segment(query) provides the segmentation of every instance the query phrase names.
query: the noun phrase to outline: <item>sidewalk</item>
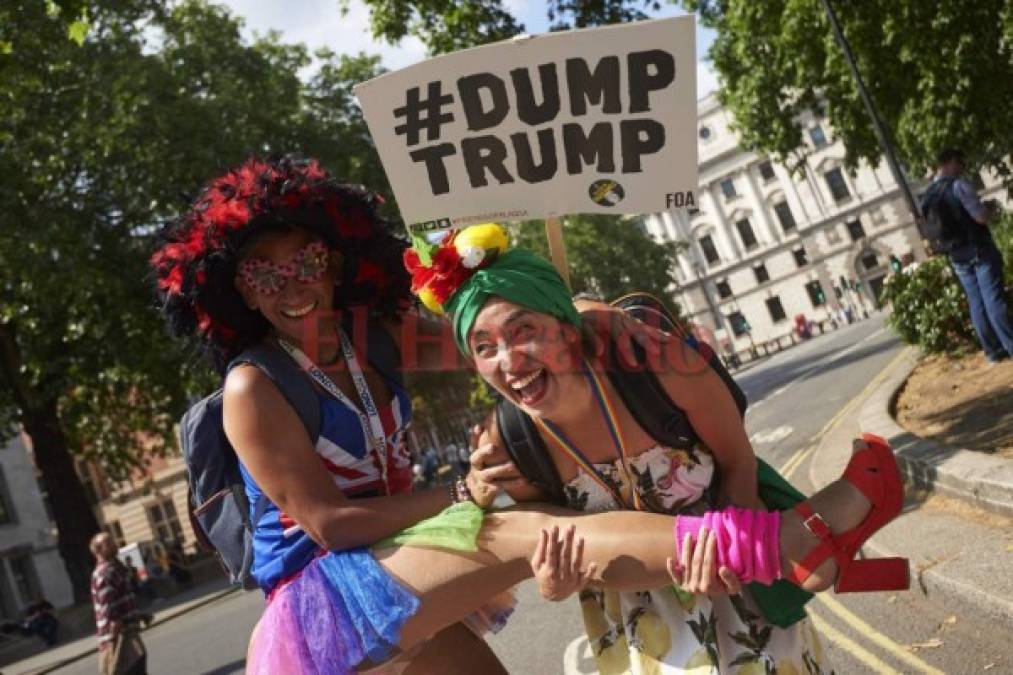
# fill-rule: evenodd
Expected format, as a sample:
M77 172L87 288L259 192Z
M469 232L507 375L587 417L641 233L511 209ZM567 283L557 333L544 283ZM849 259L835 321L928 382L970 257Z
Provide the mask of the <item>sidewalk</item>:
M912 592L921 593L945 605L964 608L982 617L1013 629L1013 575L1008 574L1013 558L1013 520L1001 515L990 513L949 497L911 493L901 516L875 535L863 548L867 556L903 556L911 559ZM861 436L860 415L850 414L845 416L823 435L809 465L810 479L817 490L839 477L850 457L852 440ZM883 385L858 404L858 410L871 403L895 378L889 375ZM903 361L895 366L894 375L905 367ZM876 429L864 428L875 433Z
M914 487L948 495L966 501L973 506L1013 518L1013 461L1001 457L945 445L932 440L921 438L898 425L891 414L899 391L918 363L918 351L913 348L907 348L896 366L859 407L858 424L862 431L874 433L885 438L891 443L903 470ZM951 413L958 416L964 413L955 408Z
M26 659L0 667L0 672L11 675L38 675L51 672L91 655L98 650L93 634L59 645ZM147 608L154 613L154 620L145 632L154 627L188 613L224 597L238 592L239 588L230 586L224 578L218 578L182 592L171 599L170 603L161 607L153 607Z

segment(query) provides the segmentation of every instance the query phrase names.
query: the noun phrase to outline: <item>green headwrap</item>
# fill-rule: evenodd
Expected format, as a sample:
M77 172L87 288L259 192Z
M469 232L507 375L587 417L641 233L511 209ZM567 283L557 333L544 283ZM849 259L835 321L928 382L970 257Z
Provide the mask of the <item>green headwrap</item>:
M548 314L579 327L580 319L569 290L552 264L528 249L516 248L499 255L491 265L478 271L457 290L445 304L444 308L452 323L455 340L462 353L468 355L467 337L478 315L490 297L496 296L540 313Z

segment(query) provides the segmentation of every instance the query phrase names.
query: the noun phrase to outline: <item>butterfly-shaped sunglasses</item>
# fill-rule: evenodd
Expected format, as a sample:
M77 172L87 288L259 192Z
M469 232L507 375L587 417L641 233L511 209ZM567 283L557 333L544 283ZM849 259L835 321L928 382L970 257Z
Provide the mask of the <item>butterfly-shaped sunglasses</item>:
M238 274L248 286L258 293L265 295L272 295L281 291L289 279L293 277L304 283L311 283L319 280L327 270L329 259L329 251L322 242L316 241L308 244L294 255L290 263L278 264L270 260L259 258L250 258L242 261L238 267Z

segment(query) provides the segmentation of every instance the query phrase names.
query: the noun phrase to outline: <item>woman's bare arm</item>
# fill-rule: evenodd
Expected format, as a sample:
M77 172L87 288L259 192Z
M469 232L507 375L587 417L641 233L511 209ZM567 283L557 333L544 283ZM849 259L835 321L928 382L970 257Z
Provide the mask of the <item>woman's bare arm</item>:
M758 496L757 485L757 461L738 409L725 383L696 350L681 341L674 341L665 347L660 361L650 361L669 398L686 413L694 430L714 456L721 470L723 494L740 507L763 508Z
M229 373L224 388L224 426L227 437L246 467L271 501L296 521L313 540L331 551L370 545L440 511L451 502L446 490L425 491L416 494L349 500L338 488L317 455L301 420L268 376L253 366L239 366Z

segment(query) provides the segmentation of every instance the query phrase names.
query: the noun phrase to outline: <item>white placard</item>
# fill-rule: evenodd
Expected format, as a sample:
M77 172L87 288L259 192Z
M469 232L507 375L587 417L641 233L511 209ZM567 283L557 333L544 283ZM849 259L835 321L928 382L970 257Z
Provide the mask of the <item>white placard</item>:
M695 205L697 163L694 17L688 16L515 39L441 56L360 84L355 90L406 224L416 232L488 222L581 213L642 214Z

